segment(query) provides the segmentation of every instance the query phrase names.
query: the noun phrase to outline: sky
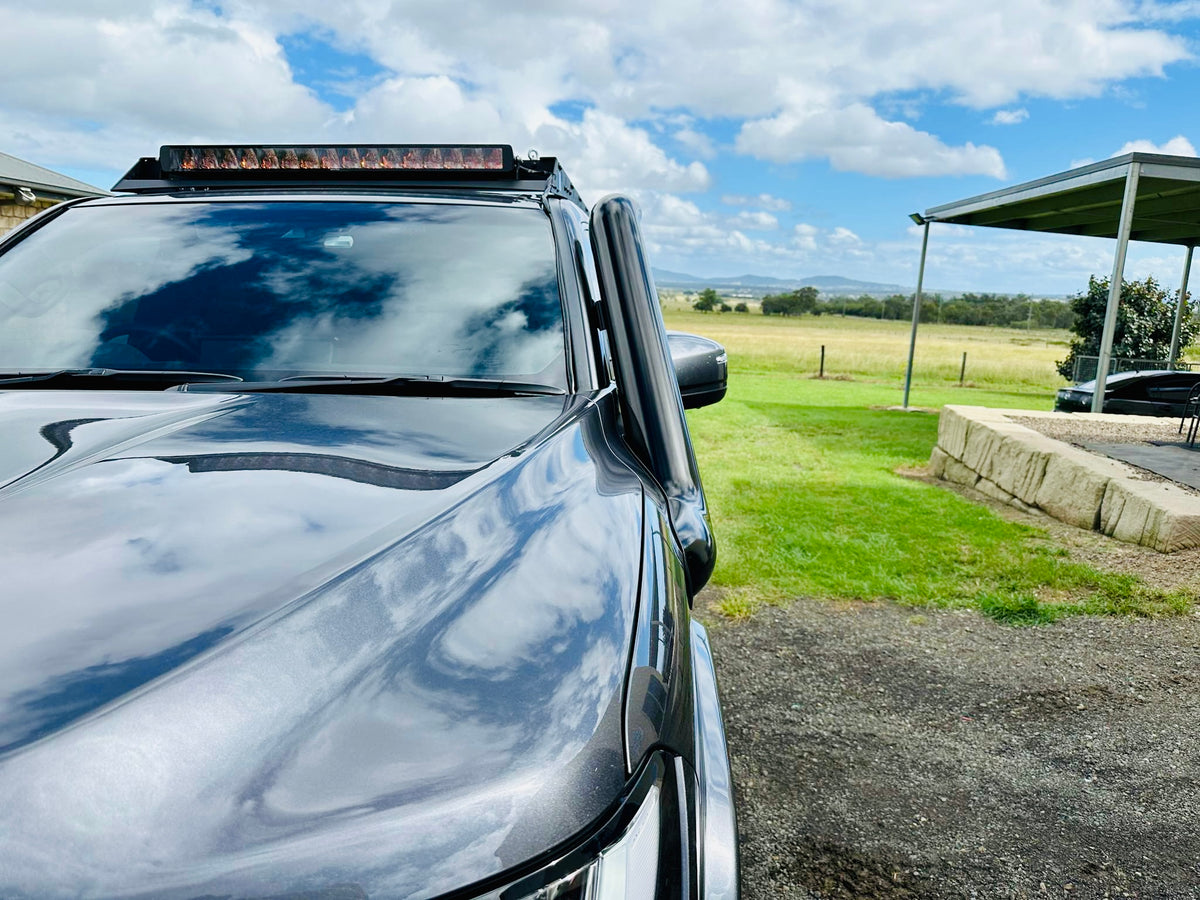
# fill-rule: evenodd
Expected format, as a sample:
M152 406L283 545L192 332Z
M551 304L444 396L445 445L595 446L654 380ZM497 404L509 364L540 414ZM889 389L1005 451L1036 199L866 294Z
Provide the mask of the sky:
M588 203L618 190L636 198L655 267L710 277L752 274L791 278L825 275L915 285L921 233L907 214L1134 150L1195 156L1200 142L1200 0L745 0L738 5L660 0L389 2L385 0L103 0L0 1L6 39L0 58L0 151L108 188L136 161L166 143L487 142L559 158ZM1064 294L1084 289L1088 276L1112 271L1112 241L934 225L925 284L936 289ZM1184 260L1182 248L1133 244L1125 275L1178 284Z

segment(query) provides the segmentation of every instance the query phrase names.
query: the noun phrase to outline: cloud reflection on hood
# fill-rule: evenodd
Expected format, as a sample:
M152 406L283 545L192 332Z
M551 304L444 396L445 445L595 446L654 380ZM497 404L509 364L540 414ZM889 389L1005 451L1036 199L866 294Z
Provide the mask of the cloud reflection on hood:
M269 894L299 884L353 881L375 896L405 897L487 876L575 832L603 809L624 781L619 708L637 590L637 566L611 567L612 559L638 559L642 500L636 480L605 484L588 450L593 414L520 457L507 457L462 483L464 494L404 540L392 545L105 712L0 762L0 851L7 887L43 895L115 893L130 883L161 891L227 893L250 877ZM152 476L152 461L131 462L126 475ZM198 481L235 477L223 472L186 476ZM560 577L564 586L557 594L543 585ZM285 482L319 475L280 473ZM204 604L219 602L221 593L204 592Z

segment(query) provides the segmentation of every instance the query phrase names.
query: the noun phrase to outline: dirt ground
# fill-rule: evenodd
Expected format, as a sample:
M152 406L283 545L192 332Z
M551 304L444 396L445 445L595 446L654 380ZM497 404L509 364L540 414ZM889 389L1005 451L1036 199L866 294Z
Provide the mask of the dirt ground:
M720 679L739 807L745 898L1200 898L1200 616L1149 621L1079 617L1036 628L1007 627L970 611L918 611L890 604L833 603L799 598L787 606L766 608L745 621L726 621L701 594L699 614L709 624ZM1073 555L1102 567L1139 572L1157 585L1200 584L1200 551L1164 556L1038 517L1030 520L1070 547ZM1005 516L1025 515L996 505Z

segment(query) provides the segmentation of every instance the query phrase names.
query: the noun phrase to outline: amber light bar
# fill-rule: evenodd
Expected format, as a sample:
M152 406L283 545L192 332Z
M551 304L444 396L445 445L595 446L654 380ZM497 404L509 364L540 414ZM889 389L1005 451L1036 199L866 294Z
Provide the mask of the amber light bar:
M511 173L515 171L515 159L510 145L374 145L370 146L294 145L236 145L232 146L164 146L160 148L160 166L164 174L253 171L259 175L271 170L316 170L335 171L392 170L399 174L449 173L467 171L495 173Z

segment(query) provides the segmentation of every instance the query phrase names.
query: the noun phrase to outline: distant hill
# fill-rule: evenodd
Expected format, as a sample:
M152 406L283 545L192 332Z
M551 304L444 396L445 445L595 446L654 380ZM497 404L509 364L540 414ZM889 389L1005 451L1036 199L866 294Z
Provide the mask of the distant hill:
M864 281L838 276L818 276L795 279L784 279L750 274L728 277L707 278L661 269L653 269L656 286L681 290L700 290L707 288L722 290L743 290L759 295L767 293L788 291L807 286L816 287L823 294L881 294L910 293L914 288L901 285Z

